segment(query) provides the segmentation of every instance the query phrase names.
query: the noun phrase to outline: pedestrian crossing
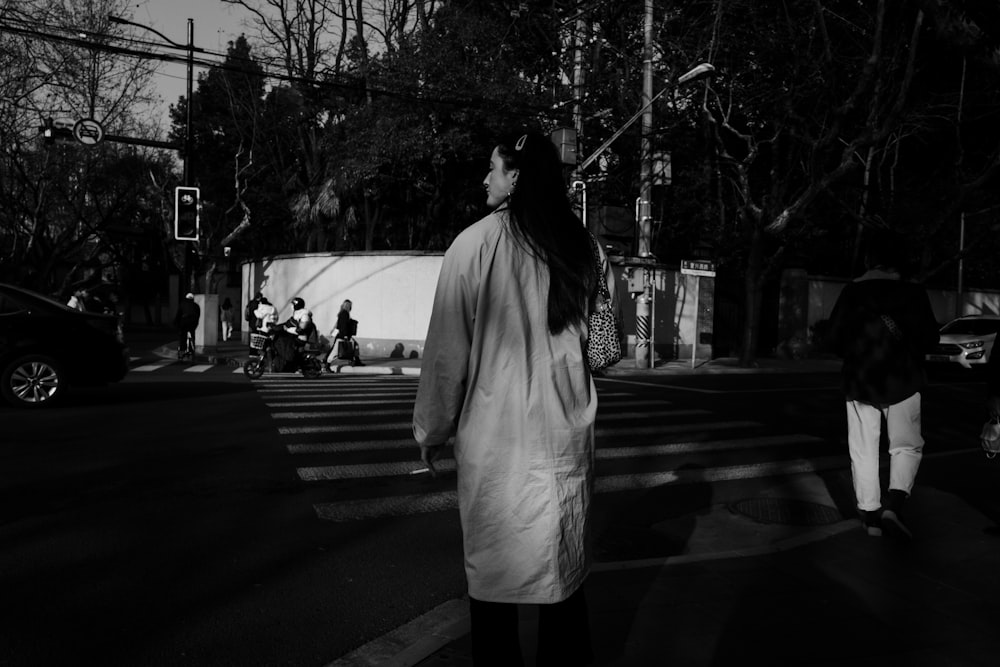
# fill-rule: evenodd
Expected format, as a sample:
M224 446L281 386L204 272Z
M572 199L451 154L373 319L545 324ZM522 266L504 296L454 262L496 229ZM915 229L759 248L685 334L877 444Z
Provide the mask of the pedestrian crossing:
M403 376L326 376L311 380L293 376L266 376L253 382L273 420L281 441L294 461L297 477L323 499L313 504L316 515L325 521L344 522L436 512L457 507L454 459L438 460L439 477L433 480L421 461L411 428L418 378ZM597 444L595 490L598 494L650 488L667 484L726 481L780 475L791 475L847 467L846 451L823 438L801 433L783 433L754 420L721 418L710 409L677 405L665 398L615 390L613 383L599 383L599 405L595 434Z
M153 373L159 371L178 371L189 374L222 373L243 374L242 367L234 367L223 364L200 364L172 359L161 359L151 362L139 357L130 357L130 373Z

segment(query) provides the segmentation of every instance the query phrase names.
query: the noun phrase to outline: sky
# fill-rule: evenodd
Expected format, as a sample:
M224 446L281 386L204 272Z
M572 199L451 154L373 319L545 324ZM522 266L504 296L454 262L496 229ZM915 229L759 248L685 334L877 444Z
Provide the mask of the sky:
M194 46L214 52L225 52L229 41L244 31L241 25L244 15L239 9L222 3L217 0L136 0L132 5L133 21L153 28L178 44L187 45L187 18L193 19L194 35ZM182 63L162 63L154 80L154 84L163 101L161 111L166 122L169 105L177 102L178 98L186 94L186 66ZM204 70L196 66L194 70L194 85L196 88L198 75ZM160 39L155 35L147 33L146 37L153 41ZM182 51L176 51L181 56L187 55ZM140 37L143 31L137 31L136 36Z

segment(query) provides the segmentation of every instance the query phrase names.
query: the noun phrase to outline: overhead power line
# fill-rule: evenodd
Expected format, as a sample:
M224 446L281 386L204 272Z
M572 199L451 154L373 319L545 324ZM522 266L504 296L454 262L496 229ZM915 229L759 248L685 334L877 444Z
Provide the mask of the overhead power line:
M467 108L493 108L492 101L486 98L461 98L442 93L427 93L421 90L389 90L354 81L346 82L324 79L313 79L271 71L258 63L261 68L262 76L269 79L306 86L335 89L355 94L366 94L389 97L415 102ZM69 35L55 34L32 28L13 25L8 21L0 20L0 30L27 37L71 45L78 48L185 65L189 62L188 56L114 45L104 41L119 38L111 35L64 29ZM201 56L191 58L195 66L247 74L246 68L224 62L225 55L206 51L202 49L195 49ZM515 108L517 115L532 116L561 117L545 106L522 104ZM146 44L156 47L167 46L141 40L128 40L135 43ZM206 59L205 54L221 60ZM169 48L183 48L178 45Z

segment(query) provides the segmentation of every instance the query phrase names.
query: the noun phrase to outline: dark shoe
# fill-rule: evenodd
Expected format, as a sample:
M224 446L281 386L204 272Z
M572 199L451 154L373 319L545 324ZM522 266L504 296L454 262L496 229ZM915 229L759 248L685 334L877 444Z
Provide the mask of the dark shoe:
M908 496L906 492L898 489L890 489L888 492L886 501L884 505L884 509L893 511L897 515L901 513L904 504Z
M352 366L365 366L365 364L359 359L354 359L356 360L352 361Z
M885 531L888 536L894 539L905 542L912 539L912 533L904 523L899 513L890 509L886 509L882 514L882 524Z
M878 512L876 511L870 511L858 510L867 533L871 537L881 537L883 533Z
M888 536L901 541L909 541L912 537L912 533L905 524L902 518L902 510L904 503L908 496L904 491L897 489L889 489L887 501L882 516L882 526Z

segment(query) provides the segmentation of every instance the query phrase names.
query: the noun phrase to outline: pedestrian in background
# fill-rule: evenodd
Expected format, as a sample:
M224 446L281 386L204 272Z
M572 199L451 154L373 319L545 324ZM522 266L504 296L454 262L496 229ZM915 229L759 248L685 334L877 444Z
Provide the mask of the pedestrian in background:
M86 311L85 302L89 293L83 289L78 289L73 292L66 305L71 308L80 311Z
M352 366L362 366L366 365L360 360L360 349L355 337L357 333L357 320L351 319L351 313L353 306L352 301L345 299L338 313L333 338L332 348L326 361L328 371L338 358L342 358L339 345L348 346Z
M200 320L200 308L195 301L194 293L188 292L178 305L178 309L175 315L174 324L178 331L179 338L178 355L180 356L186 350L189 337L193 339L195 331Z
M227 341L232 338L233 324L233 305L229 297L226 297L220 307L220 316L222 340Z
M258 291L253 299L249 300L245 308L244 318L247 323L247 330L248 334L258 331L259 325L259 321L255 313L260 301L263 297L262 293Z
M938 326L926 291L921 285L901 280L898 268L902 240L887 232L879 232L871 240L866 259L867 272L844 287L831 313L829 334L832 347L843 360L842 378L846 401L849 452L857 507L869 535L880 536L884 528L893 538L909 539L912 535L902 516L903 504L910 494L921 462L924 442L921 432L921 391L927 384L924 358L939 341ZM890 459L887 501L882 503L879 469L881 429L886 429Z
M454 435L458 496L470 606L473 661L475 665L521 665L517 604L539 604L538 665L583 665L592 661L587 610L582 586L591 566L587 541L594 458L593 431L598 399L585 355L588 312L599 280L589 233L571 209L557 149L547 137L532 132L494 148L484 186L491 213L461 233L445 254L433 303L414 412L414 434L423 460L432 472L443 445Z

